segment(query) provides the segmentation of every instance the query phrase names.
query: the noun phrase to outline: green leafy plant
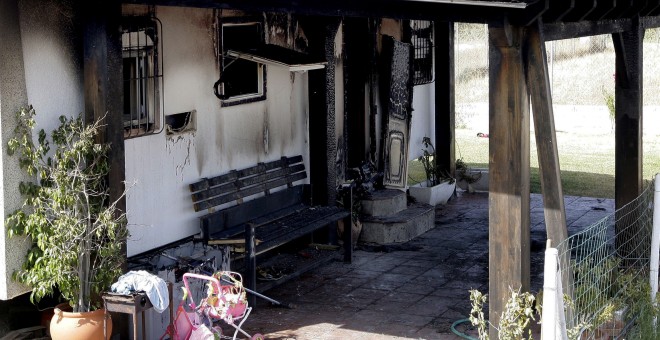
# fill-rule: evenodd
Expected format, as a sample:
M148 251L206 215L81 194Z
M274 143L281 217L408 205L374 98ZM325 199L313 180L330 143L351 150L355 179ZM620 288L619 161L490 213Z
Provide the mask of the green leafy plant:
M36 144L32 138L36 125L34 108L28 107L17 112L17 126L13 137L8 141L8 153L18 158L20 167L35 180L21 183L19 188L24 200L22 208L12 213L5 221L9 236L21 235L30 237L34 245L29 251L21 269L14 273L13 278L32 287L31 300L36 303L44 296L53 294L56 288L68 300L75 312L85 312L100 307L100 295L122 273L121 265L124 260L123 246L128 235L125 214L116 207L119 200L110 201L107 180L109 169L108 151L111 146L94 142L102 125L98 121L86 127L81 117L73 118L60 117L60 126L48 137L44 130L38 131ZM51 141L54 147L51 153Z
M474 192L474 189L472 189L472 184L473 184L480 180L482 176L482 172L474 173L470 172L471 168L460 158L455 160L456 175L458 180L462 180L466 182L468 187L468 192Z
M476 325L479 336L479 340L489 340L489 331L488 326L491 325L497 329L499 339L522 339L527 333L527 339L533 339L532 333L530 328L531 322L535 320L535 314L540 314L540 308L537 310L535 306L536 302L536 298L532 293L526 292L522 292L510 289L511 296L509 298L501 315L499 325L493 325L485 319L483 311L483 306L487 301L487 295L483 294L477 290L470 290L470 299L472 303L472 307L469 319L474 327Z
M435 157L435 149L429 137L423 137L422 143L424 146L423 150L423 155L418 158L418 159L422 164L429 186L434 186L439 184L445 182L453 183L455 180L450 174L443 170L437 165Z
M627 323L633 323L629 331L628 338L635 339L657 339L658 319L660 312L657 302L651 300L650 288L647 274L638 267L625 265L621 258L610 256L601 259L587 257L574 264L574 292L575 300L565 295L564 300L566 308L571 310L576 316L576 325L568 330L568 339L579 339L584 334L597 337L619 336Z

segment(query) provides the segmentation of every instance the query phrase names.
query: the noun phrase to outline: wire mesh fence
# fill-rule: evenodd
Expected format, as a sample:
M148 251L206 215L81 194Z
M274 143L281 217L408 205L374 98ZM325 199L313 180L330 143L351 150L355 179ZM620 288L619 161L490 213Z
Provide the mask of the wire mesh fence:
M566 324L571 339L586 339L617 338L626 333L635 320L640 317L650 300L648 279L649 275L653 216L653 204L654 184L652 180L638 198L616 211L611 215L571 236L557 246L560 271L564 277L565 292Z

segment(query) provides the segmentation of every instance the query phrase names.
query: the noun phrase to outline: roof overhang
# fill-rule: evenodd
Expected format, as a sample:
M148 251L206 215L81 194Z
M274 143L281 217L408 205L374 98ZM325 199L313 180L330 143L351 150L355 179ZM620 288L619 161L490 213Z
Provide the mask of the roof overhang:
M335 0L331 1L309 0L299 0L295 1L285 0L122 0L124 3L154 5L226 9L233 9L251 11L280 12L287 12L305 15L344 17L384 17L406 19L422 19L459 22L486 22L500 18L519 15L535 3L549 1L547 0L404 0Z
M268 65L287 68L291 72L302 72L325 68L327 62L314 59L309 55L278 46L266 44L257 48L247 51L229 50L226 55L232 58L248 60Z

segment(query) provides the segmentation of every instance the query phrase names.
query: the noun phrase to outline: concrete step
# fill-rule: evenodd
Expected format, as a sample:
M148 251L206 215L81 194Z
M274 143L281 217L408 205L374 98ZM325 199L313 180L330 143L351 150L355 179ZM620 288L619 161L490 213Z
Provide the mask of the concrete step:
M364 217L362 220L362 228L360 241L381 244L387 244L405 242L410 240L426 232L434 227L435 213L434 207L426 204L417 203L398 213L390 216Z
M366 216L387 216L396 214L406 209L407 207L407 199L406 194L404 191L393 189L384 189L382 190L377 190L370 193L370 197L365 199L361 200L362 210L362 214Z

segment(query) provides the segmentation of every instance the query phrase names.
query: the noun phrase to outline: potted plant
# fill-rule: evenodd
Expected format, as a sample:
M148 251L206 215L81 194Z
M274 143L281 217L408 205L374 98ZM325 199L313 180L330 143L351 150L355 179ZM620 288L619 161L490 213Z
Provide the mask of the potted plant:
M429 137L424 137L422 141L424 147L422 150L424 154L417 159L422 163L426 177L426 181L422 182L417 185L409 187L409 194L418 201L432 205L445 204L454 193L456 183L455 179L446 172L444 172L437 166L435 158L435 149Z
M458 185L461 189L468 191L469 193L473 193L477 190L484 191L488 191L488 173L487 169L474 169L468 166L461 158L456 160L455 165L457 179Z
M34 181L20 183L20 191L24 199L22 208L9 215L5 222L10 237L20 235L29 237L33 243L20 270L13 274L14 279L32 288L31 301L37 302L46 295L53 295L57 289L76 315L100 317L100 321L74 322L76 328L86 325L100 326L100 330L92 330L92 334L82 335L88 338L103 338L103 316L101 295L122 273L121 265L125 258L122 248L128 236L125 214L117 208L118 199L110 202L107 181L109 166L108 152L110 145L94 142L102 125L98 121L90 125L85 125L81 117L73 118L60 117L60 125L48 136L43 130L39 131L35 142L33 135L36 123L34 109L28 106L17 113L17 125L14 136L8 141L8 153L18 157L20 166ZM51 334L54 340L60 333L52 328L67 321L66 315L57 307L51 323ZM73 330L64 330L64 338L72 339Z
M362 224L361 219L363 211L363 200L369 197L372 190L378 187L382 187L382 173L377 172L375 166L371 162L365 161L359 167L348 169L347 174L348 181L337 188L337 203L338 205L350 210L351 218L351 226L353 246L357 245L362 229ZM345 229L344 220L338 222L338 233L341 238Z

